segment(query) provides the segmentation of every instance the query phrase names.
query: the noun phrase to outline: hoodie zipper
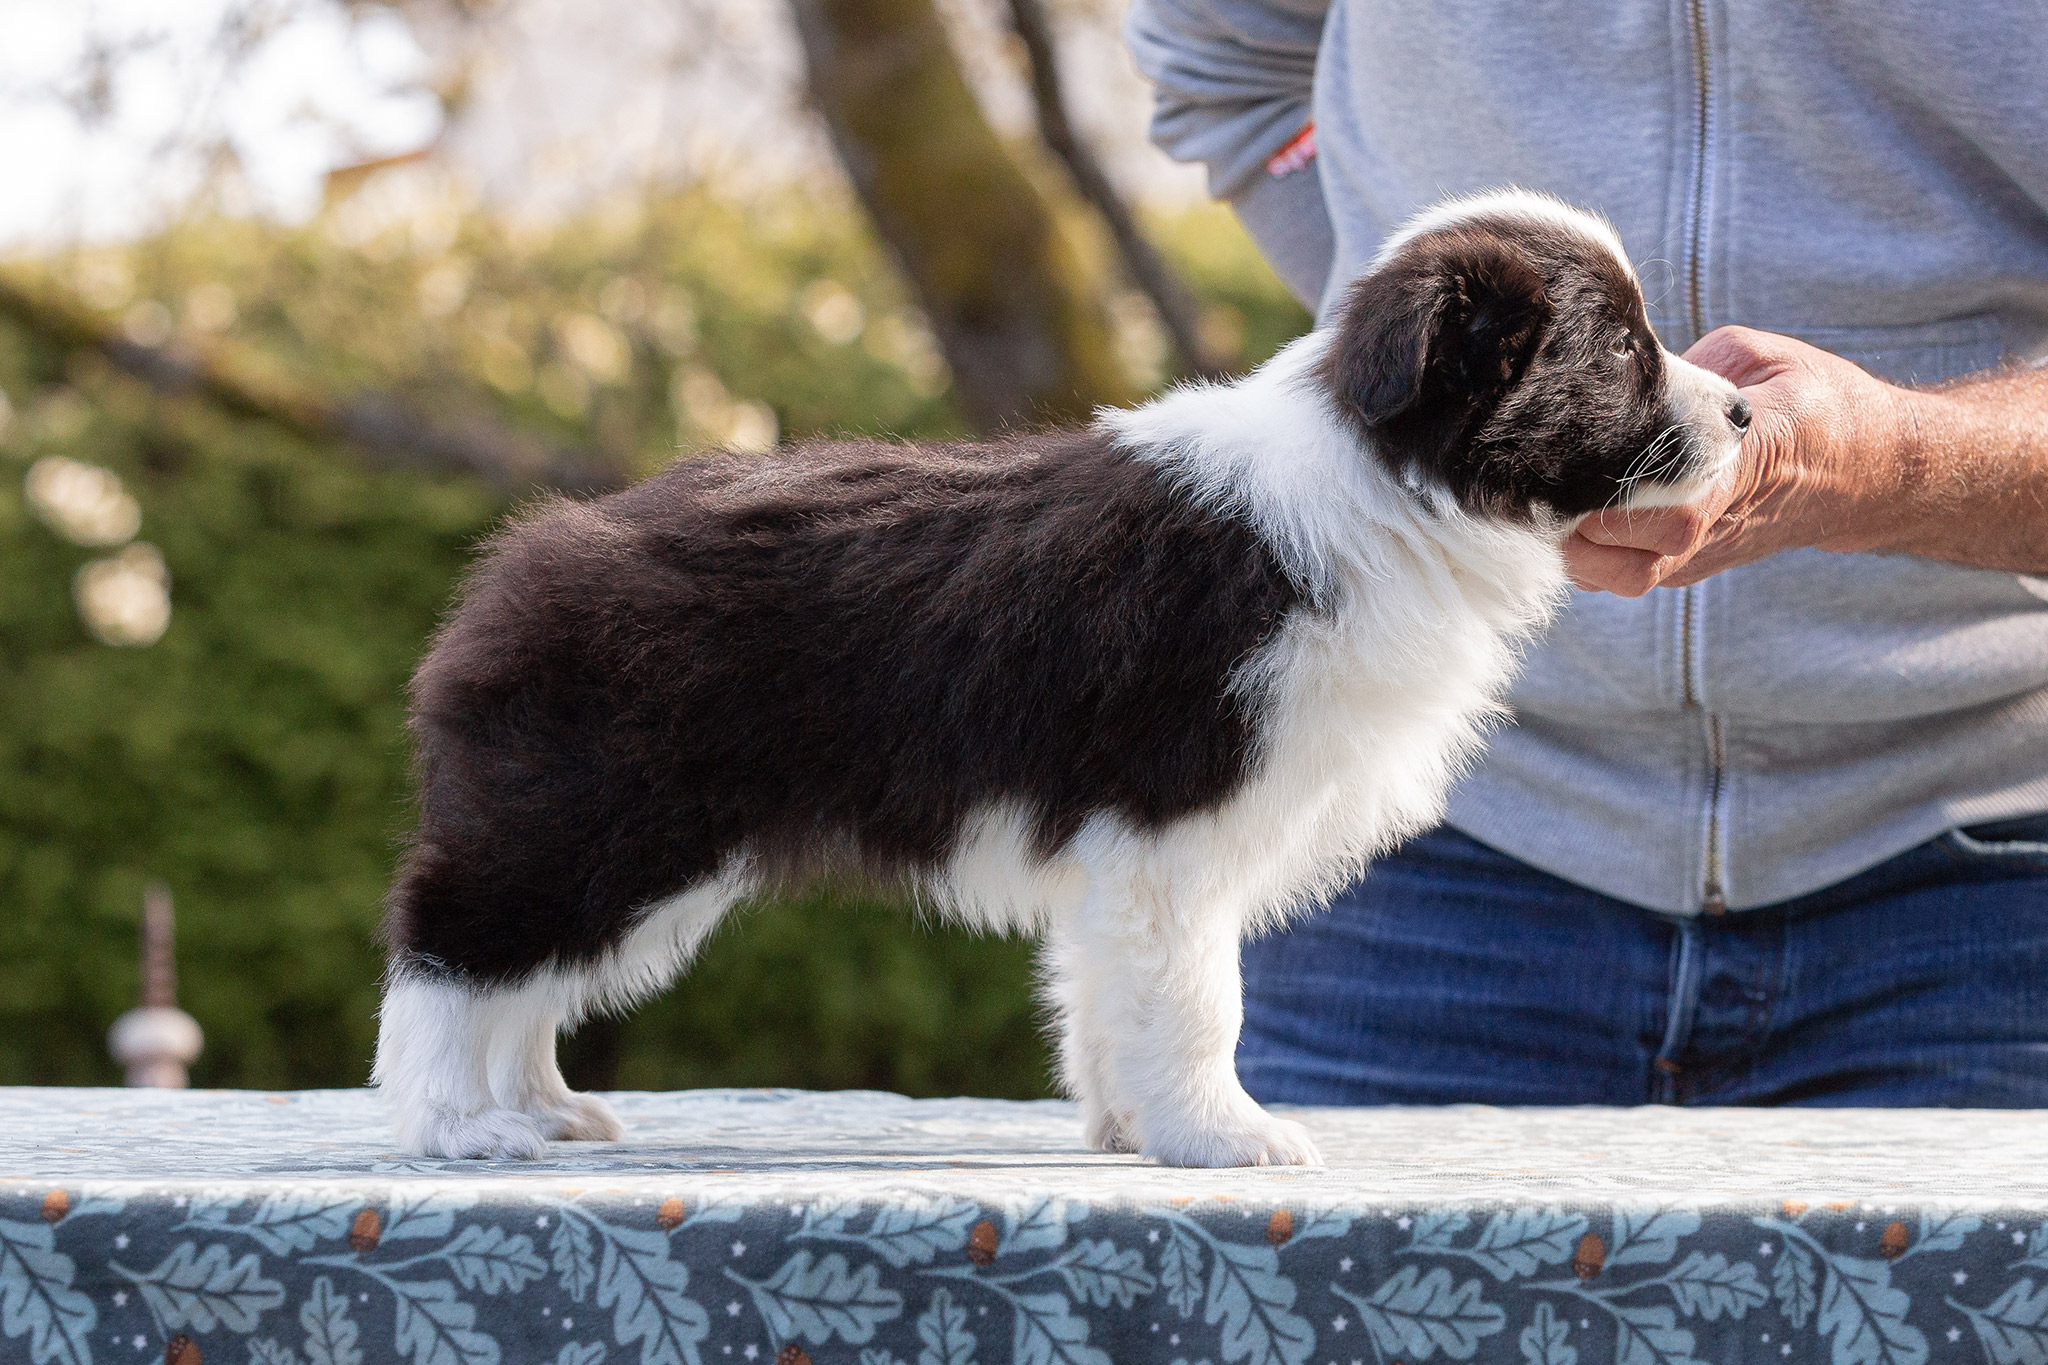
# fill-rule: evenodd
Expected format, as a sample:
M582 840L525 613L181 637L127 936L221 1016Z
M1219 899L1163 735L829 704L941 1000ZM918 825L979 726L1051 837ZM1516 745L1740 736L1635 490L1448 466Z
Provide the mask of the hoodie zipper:
M1702 913L1716 916L1726 912L1721 853L1722 808L1726 785L1725 744L1721 717L1705 710L1695 683L1697 632L1695 617L1697 609L1696 588L1681 589L1681 668L1684 707L1702 713L1709 762L1702 899Z
M1683 588L1681 665L1685 705L1703 713L1709 762L1702 900L1702 912L1710 916L1726 913L1721 850L1722 807L1726 784L1725 744L1721 717L1705 711L1694 681L1698 648L1696 622L1699 589L1697 585ZM1688 214L1686 296L1689 329L1695 340L1704 332L1703 263L1704 207L1710 146L1711 90L1704 0L1687 0L1696 82L1695 155Z
M1686 293L1689 323L1695 340L1701 335L1703 319L1702 251L1704 208L1710 140L1711 92L1704 0L1687 0L1696 80L1695 128L1696 132L1695 155L1689 207Z

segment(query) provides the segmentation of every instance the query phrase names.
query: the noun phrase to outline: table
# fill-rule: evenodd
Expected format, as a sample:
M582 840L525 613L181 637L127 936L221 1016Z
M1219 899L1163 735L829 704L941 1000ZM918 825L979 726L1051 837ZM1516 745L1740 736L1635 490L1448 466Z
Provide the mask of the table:
M1174 1365L1388 1365L1438 1360L1574 1365L1826 1361L1833 1365L2048 1361L2048 1124L2020 1111L1450 1109L1300 1110L1330 1161L1326 1168L1183 1171L1083 1151L1070 1105L779 1090L614 1094L629 1137L617 1145L560 1144L538 1164L417 1160L398 1155L372 1092L261 1093L0 1088L0 1362L172 1361L176 1365L766 1365Z

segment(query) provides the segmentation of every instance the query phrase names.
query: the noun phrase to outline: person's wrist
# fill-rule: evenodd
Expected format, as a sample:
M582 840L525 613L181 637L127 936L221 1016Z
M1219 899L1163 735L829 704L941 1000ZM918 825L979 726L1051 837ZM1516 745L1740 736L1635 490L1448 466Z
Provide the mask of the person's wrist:
M1815 542L1820 548L1841 552L1880 552L1905 550L1930 484L1925 432L1936 419L1926 406L1941 396L1872 380L1864 391L1847 396L1855 420L1847 423L1848 441L1833 462L1833 490L1816 509L1819 528L1826 534Z

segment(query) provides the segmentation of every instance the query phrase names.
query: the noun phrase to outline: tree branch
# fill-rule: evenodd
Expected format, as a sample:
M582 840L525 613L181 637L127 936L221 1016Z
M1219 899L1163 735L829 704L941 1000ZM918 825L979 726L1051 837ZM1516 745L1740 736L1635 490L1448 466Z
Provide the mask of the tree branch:
M1222 377L1228 366L1202 340L1198 305L1168 263L1141 232L1130 209L1070 122L1057 65L1057 52L1049 21L1041 0L1007 0L1012 20L1026 52L1040 135L1066 167L1080 194L1101 214L1111 231L1128 275L1153 304L1186 369L1205 378Z
M234 415L269 421L311 441L345 441L380 466L472 474L511 494L542 486L573 493L597 493L620 487L627 480L620 466L596 452L554 446L481 413L468 414L458 426L431 421L402 397L374 392L335 397L246 357L230 344L143 346L132 341L92 311L53 292L0 275L0 315L68 350L96 352L121 370L166 394L193 394Z

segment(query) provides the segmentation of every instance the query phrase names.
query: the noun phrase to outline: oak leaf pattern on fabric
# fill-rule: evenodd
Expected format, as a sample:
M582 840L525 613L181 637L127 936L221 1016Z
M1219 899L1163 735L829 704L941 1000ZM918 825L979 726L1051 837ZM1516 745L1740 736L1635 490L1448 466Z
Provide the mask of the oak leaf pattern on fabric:
M1840 1199L1797 1183L1703 1197L1638 1181L1570 1198L1521 1191L1515 1179L1412 1199L1356 1193L1341 1180L1287 1172L1179 1173L1047 1147L1041 1164L933 1160L930 1150L958 1151L962 1132L1015 1110L731 1093L689 1103L889 1110L907 1140L904 1156L872 1149L806 1162L736 1161L674 1143L631 1156L566 1146L541 1167L351 1156L318 1170L291 1155L309 1128L278 1129L264 1152L210 1147L206 1169L141 1179L110 1170L0 1176L0 1363L66 1365L198 1357L214 1365L679 1365L1316 1365L1352 1361L1502 1365L1910 1365L2048 1362L2048 1202L1909 1195ZM920 1138L917 1115L957 1112L974 1117Z

